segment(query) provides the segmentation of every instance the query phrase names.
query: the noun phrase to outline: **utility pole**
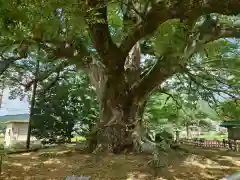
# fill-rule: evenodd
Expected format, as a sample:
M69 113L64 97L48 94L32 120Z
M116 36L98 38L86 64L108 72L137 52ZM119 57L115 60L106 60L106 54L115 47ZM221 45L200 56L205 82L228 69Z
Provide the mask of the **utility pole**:
M36 98L35 100L36 95L37 85L38 81L37 78L39 74L39 64L40 64L38 59L37 58L36 67L34 78L34 80L32 94L30 109L29 122L27 137L26 148L29 149L30 147L31 132L32 128L32 119L34 114L35 102Z
M2 102L4 90L5 86L4 81L0 84L2 84L0 95L0 109L2 106Z

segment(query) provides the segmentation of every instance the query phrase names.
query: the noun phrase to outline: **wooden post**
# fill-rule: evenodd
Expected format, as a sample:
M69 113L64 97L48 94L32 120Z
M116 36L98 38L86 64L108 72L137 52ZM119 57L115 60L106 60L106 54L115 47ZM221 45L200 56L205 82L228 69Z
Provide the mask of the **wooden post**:
M238 141L234 140L234 150L237 151L238 151L237 148L237 142Z
M2 103L4 90L5 86L4 81L4 79L1 84L2 84L1 87L0 100L0 109L2 107Z
M239 151L238 144L238 140L236 140L236 145L235 143L236 149L237 153Z
M226 145L226 140L224 138L222 142L223 142L223 146L225 149Z
M37 89L37 85L38 81L37 79L39 72L39 67L40 63L38 58L37 60L36 66L36 70L34 78L35 78L34 80L32 94L31 104L30 108L29 123L27 137L26 145L26 149L29 149L30 147L31 132L32 128L32 120L34 113L35 102L36 98L35 99Z
M2 167L3 165L2 166L3 162L3 156L6 154L4 149L4 145L1 145L0 148L0 176L2 173Z
M232 143L230 138L228 141L229 150L230 148L232 151Z
M179 144L180 134L179 130L176 130L176 139L175 140L177 144L178 142Z
M2 153L0 156L0 176L2 173L2 161L3 157L2 159Z

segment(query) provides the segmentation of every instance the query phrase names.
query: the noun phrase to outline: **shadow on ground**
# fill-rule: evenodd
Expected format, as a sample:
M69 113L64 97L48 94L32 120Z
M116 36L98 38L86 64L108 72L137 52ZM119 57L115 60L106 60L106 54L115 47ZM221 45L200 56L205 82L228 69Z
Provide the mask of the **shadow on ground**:
M28 153L16 155L11 155L5 158L4 159L2 178L8 180L12 179L37 180L59 180L71 175L82 176L80 175L91 176L93 180L172 180L217 180L233 173L240 169L239 161L239 156L230 156L228 152L208 151L199 148L187 147L189 153L178 151L174 151L163 157L162 160L166 162L167 166L159 169L155 169L149 166L148 163L152 156L144 155L110 155L106 156L99 161L96 161L96 156L89 154L82 154L73 150L73 148L61 146L61 147L54 148L32 153Z

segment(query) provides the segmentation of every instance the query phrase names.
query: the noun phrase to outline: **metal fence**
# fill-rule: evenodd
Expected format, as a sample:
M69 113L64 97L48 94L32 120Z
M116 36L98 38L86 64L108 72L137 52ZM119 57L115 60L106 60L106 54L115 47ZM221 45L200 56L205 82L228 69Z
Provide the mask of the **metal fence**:
M212 148L223 149L235 151L239 151L240 143L239 141L233 140L227 140L223 141L215 140L211 140L195 139L181 139L181 141L180 141L182 144L191 145L199 147L205 147Z

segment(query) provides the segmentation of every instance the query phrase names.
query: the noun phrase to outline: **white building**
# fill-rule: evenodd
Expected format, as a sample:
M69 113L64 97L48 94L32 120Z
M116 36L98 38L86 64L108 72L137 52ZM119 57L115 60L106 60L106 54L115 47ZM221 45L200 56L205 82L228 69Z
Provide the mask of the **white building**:
M19 148L24 148L26 145L28 131L29 121L29 115L27 114L19 114L17 115L8 115L0 117L0 121L5 121L6 123L6 129L4 139L4 146L8 147L12 147L15 146ZM36 144L38 145L42 143L35 138L36 137L31 136L31 146Z
M5 123L7 124L5 135L4 142L4 144L5 146L10 147L15 144L18 143L26 143L27 139L28 129L29 121L27 120L11 120Z

